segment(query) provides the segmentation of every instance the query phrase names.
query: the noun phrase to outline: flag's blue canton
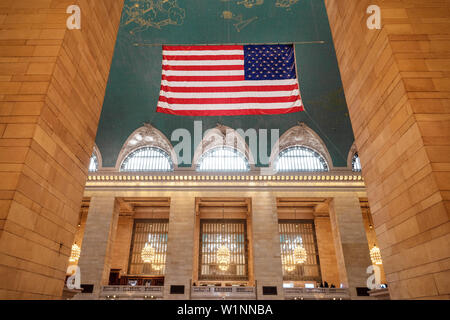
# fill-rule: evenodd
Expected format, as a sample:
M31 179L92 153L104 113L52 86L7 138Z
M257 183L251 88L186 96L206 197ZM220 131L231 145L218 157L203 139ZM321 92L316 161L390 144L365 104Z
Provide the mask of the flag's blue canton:
M295 58L293 45L246 45L244 48L244 54L245 60L244 64L245 70L245 80L271 80L294 79L296 78Z

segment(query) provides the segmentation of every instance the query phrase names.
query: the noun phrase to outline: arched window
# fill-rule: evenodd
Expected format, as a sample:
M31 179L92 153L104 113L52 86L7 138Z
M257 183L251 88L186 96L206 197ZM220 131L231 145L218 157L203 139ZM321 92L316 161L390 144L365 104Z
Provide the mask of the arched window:
M357 172L361 172L362 169L360 159L357 152L353 155L352 162L352 171Z
M163 150L159 148L153 147L142 147L132 152L125 158L120 167L120 172L164 172L173 171L173 163L168 153Z
M89 172L94 172L98 171L98 159L95 153L93 153L90 159L89 170Z
M233 148L225 146L221 146L210 149L203 154L198 162L197 167L197 171L202 172L246 172L250 170L250 166L248 161L244 155L239 151Z
M314 150L303 146L295 146L285 149L280 152L278 157L275 163L275 170L278 172L324 172L329 170L328 165L324 157Z

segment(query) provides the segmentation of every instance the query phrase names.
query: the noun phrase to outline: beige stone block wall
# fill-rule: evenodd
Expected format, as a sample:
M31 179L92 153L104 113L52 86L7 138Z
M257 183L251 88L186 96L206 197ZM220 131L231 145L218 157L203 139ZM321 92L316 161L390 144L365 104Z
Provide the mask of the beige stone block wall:
M195 273L194 266L194 259L198 259L195 249L195 240L198 236L198 232L195 228L195 197L212 197L216 198L225 197L244 197L252 199L251 233L249 237L253 243L253 253L249 260L252 265L249 270L253 269L253 274L249 275L249 279L257 280L258 290L258 299L273 298L283 299L282 280L282 269L278 228L278 215L276 205L276 197L353 197L358 202L359 224L348 224L347 228L358 228L350 232L358 234L365 240L365 233L358 198L366 196L365 193L325 191L282 191L252 190L230 191L225 189L216 191L200 190L196 191L188 190L159 191L155 189L151 191L88 191L84 196L97 197L171 197L169 224L168 249L164 298L169 299L189 299L190 281ZM319 221L316 216L316 224L322 275L329 283L334 283L337 287L340 279L335 250L333 234L329 218ZM126 227L125 217L120 217L117 235L114 245L114 251L119 250L123 251L120 255L113 253L112 268L118 267L129 257L129 245L125 240L127 232L131 242L130 227ZM277 286L279 296L262 296L262 285ZM185 295L169 295L170 285L185 285ZM367 277L365 271L360 268L359 272L350 273L350 277ZM365 244L365 253L368 259L368 247L366 239ZM343 262L344 277L347 277L346 266ZM123 236L123 241L118 242L120 232ZM371 263L367 262L366 267Z
M106 85L122 8L124 0L1 0L0 6L0 299L57 299L61 296L71 247L77 228L79 211L85 184L89 160L91 156ZM74 3L80 5L82 14L82 30L66 30L66 8Z
M356 296L356 288L367 286L366 282L369 275L366 272L367 268L372 265L370 258L366 234L363 224L361 209L359 199L356 195L345 195L347 196L334 197L330 204L330 216L331 224L339 270L339 276L341 283L350 289L351 296Z
M91 200L83 238L83 244L81 248L81 253L78 265L81 272L81 284L93 284L94 288L92 296L96 297L100 291L102 286L108 284L113 254L113 246L117 231L117 227L119 215L119 207L115 197L92 197Z
M327 281L329 285L333 284L338 288L340 284L339 273L336 255L333 235L331 226L330 217L315 217L314 221L319 255L320 263L321 276L323 282Z
M339 285L339 273L337 263L333 236L329 217L316 217L314 220L318 245L322 279L330 284ZM111 269L121 269L122 274L126 274L128 270L130 247L132 236L134 218L130 216L119 216L116 234L115 236L111 258ZM281 261L278 267L279 236L275 238L270 234L264 241L275 241L275 246L271 246L275 253L276 267L271 271L276 273L277 279L281 273ZM249 247L249 283L253 286L255 276L254 272L253 253L253 248ZM198 264L197 247L194 251L192 274L191 276L194 282L198 281ZM82 215L82 221L81 226L75 237L78 244L80 245L82 240L87 213ZM265 259L264 263L259 265L269 265L273 262L267 262L267 256L266 251L262 250L258 252L262 255L260 259ZM251 237L253 237L253 228L251 218L248 222L249 241L252 243ZM199 229L195 227L194 234L194 245L198 245L198 235ZM267 280L273 284L272 278L268 275ZM236 218L227 213L226 218ZM259 206L257 206L259 212L261 211ZM278 229L276 229L276 235L278 235ZM201 192L196 195L203 195ZM307 219L308 217L313 214L308 214Z
M171 194L167 251L166 262L166 269L164 295L165 299L177 300L178 299L189 299L193 270L194 248L195 212L195 194L192 192L184 192L180 191ZM170 285L185 285L185 290L184 294L170 294Z
M113 245L111 260L111 269L121 269L120 274L128 274L128 269L131 243L132 239L134 220L132 216L119 216L118 221L117 229Z
M392 299L450 298L450 282L443 279L450 279L450 225L449 221L450 179L450 86L449 65L450 43L450 5L449 1L431 0L424 1L370 0L349 1L325 0L352 124L361 161L370 205ZM376 4L381 8L382 30L369 30L366 25L368 6Z
M278 217L276 203L276 198L272 192L261 191L253 194L252 199L253 254L254 272L254 277L256 281L257 289L257 296L259 300L272 299L284 299L281 255L279 229L278 226ZM263 295L263 286L277 286L277 295Z

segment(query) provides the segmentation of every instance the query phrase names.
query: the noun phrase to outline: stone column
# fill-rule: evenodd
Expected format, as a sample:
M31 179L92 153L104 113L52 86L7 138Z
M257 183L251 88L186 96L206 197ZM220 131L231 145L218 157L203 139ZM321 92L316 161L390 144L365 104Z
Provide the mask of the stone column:
M314 220L317 242L320 261L320 266L322 281L327 281L330 285L333 284L338 288L340 283L339 274L336 256L336 253L331 225L330 218L329 216L315 216Z
M164 298L172 300L185 299L189 299L193 269L194 243L195 215L195 195L185 192L174 192L171 197L170 206L169 227L166 262L166 269L164 285ZM170 294L170 290L171 286L184 286L184 294Z
M92 294L82 293L79 298L97 298L100 292L101 286L108 284L112 254L112 249L116 233L119 214L119 205L114 197L92 197L90 203L81 250L81 253L78 266L80 267L81 277L81 284L90 284L94 285Z
M253 255L254 275L257 286L257 296L258 300L273 299L284 299L283 286L280 240L278 224L278 219L276 203L276 198L272 193L260 191L252 197ZM263 295L263 286L277 286L277 295Z
M115 44L123 4L123 0L68 1L54 0L15 0L0 2L0 182L0 299L59 299L62 293L68 260L77 226L80 207L84 189L89 161L92 152ZM79 4L81 11L81 30L67 30L66 21L70 15L65 12L70 4Z
M450 168L450 84L449 77L450 31L450 2L438 0L417 1L375 0L341 1L337 0L325 0L356 143L361 161L363 174L390 293L393 299L439 298L448 299L450 295L450 264L445 262L450 258ZM381 10L381 29L368 29L366 23L369 16L366 11L370 5L378 5Z
M330 204L330 217L338 265L339 275L340 282L350 289L350 293L352 297L356 297L356 287L366 287L366 282L369 275L366 273L367 267L371 266L370 254L364 227L359 199L356 195L347 195L333 198Z
M130 255L130 250L132 239L134 220L132 216L120 216L118 220L116 234L114 243L113 248L111 266L112 269L121 269L120 274L123 275L127 274Z

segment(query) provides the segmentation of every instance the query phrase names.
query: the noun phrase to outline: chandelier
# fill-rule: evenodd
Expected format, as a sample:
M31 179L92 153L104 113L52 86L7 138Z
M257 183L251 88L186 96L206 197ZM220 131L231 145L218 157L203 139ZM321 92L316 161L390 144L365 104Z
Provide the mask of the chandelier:
M285 270L289 272L293 271L294 270L296 266L295 265L294 260L292 255L285 255L283 258L283 262Z
M147 242L141 252L141 257L145 264L146 263L151 263L153 260L155 256L155 249L151 246Z
M81 250L79 246L77 244L73 244L71 250L71 254L69 260L71 262L75 262L79 260Z
M381 265L382 263L381 255L380 250L375 244L374 246L370 251L370 256L373 264L377 265Z
M228 270L230 263L231 258L230 257L230 251L228 247L224 245L223 245L217 249L217 259L219 267L220 270L224 271Z
M301 242L300 245L297 245L294 250L293 257L294 255L294 260L295 264L302 264L306 262L307 258L307 254L306 250L303 246Z
M228 270L230 265L231 259L230 249L224 244L225 240L225 225L223 222L222 227L222 232L221 237L223 241L223 245L219 247L217 251L217 260L219 269L223 271L227 271ZM222 208L222 218L224 221L224 205Z

